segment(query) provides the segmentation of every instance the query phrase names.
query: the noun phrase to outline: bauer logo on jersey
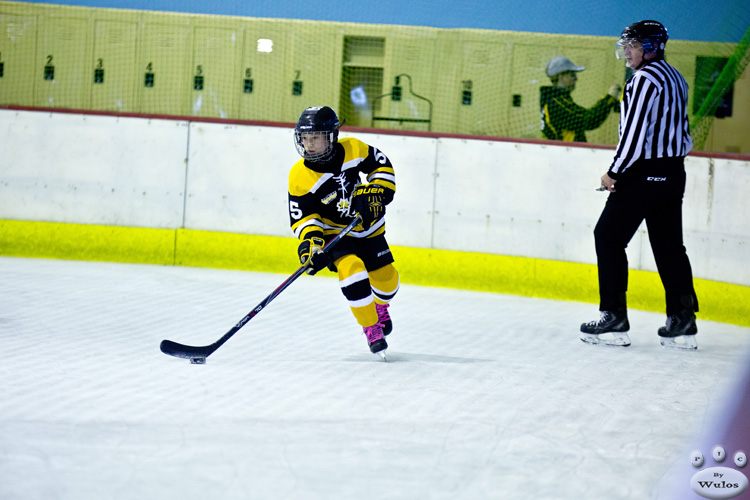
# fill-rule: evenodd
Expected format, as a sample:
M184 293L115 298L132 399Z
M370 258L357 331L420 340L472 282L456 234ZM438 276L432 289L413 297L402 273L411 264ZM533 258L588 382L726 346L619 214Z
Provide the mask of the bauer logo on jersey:
M337 192L334 191L322 199L321 198L321 203L325 205L327 205L337 197Z

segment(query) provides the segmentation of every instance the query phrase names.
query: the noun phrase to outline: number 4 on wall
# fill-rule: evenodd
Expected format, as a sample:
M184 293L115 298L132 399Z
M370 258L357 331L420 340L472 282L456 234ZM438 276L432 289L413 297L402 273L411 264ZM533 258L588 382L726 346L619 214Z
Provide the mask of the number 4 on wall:
M154 82L155 78L153 70L153 64L154 63L150 62L147 65L144 80L144 86L147 87L154 87Z

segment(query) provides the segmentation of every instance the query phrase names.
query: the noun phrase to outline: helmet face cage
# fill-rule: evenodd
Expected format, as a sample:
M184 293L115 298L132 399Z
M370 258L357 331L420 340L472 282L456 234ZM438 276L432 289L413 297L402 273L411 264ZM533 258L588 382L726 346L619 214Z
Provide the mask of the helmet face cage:
M323 161L328 159L332 154L334 145L336 141L336 136L333 132L315 131L301 131L297 128L294 134L295 146L299 154L305 159L311 161ZM303 136L309 136L307 135L321 136L325 137L327 145L324 151L313 153L308 153L303 142Z
M301 156L307 160L316 162L328 160L333 155L334 147L338 137L339 121L334 111L329 107L312 107L306 109L300 117L295 128L294 141L297 151ZM325 137L326 146L323 151L317 151L313 153L308 153L304 145L303 137L310 134Z

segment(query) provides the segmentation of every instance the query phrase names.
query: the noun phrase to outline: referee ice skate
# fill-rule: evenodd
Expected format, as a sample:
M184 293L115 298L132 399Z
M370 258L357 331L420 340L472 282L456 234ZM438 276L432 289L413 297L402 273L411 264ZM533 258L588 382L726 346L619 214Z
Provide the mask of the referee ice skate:
M298 250L300 262L309 266L307 273L313 274L326 267L337 273L341 290L356 320L362 327L372 353L379 353L385 360L385 351L388 346L384 337L392 331L392 322L387 307L399 288L399 275L393 264L394 260L385 238L385 208L393 199L395 192L395 174L390 161L383 152L354 138L337 139L340 123L335 111L329 107L311 107L304 110L297 123L294 135L295 145L302 158L293 165L289 175L289 212L292 230L301 241ZM364 221L342 239L331 252L322 252L322 247L352 221L358 213Z
M695 335L697 331L695 314L698 310L698 301L694 290L691 266L683 242L682 219L682 204L686 180L684 158L692 148L687 116L688 87L681 74L665 60L664 51L668 36L666 28L658 21L644 20L625 27L616 45L617 58L626 60L626 66L636 71L626 84L622 101L619 129L620 138L613 161L600 182L610 193L594 231L597 258L600 299L600 319L580 325L583 342L625 346L630 345L626 295L628 282L628 263L625 249L640 225L645 220L654 257L665 291L667 320L665 326L658 329L661 345L696 350Z

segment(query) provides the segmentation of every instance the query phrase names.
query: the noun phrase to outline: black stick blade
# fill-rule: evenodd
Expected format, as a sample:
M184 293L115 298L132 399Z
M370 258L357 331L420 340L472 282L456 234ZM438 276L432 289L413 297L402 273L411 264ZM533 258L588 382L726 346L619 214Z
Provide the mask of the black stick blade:
M161 351L166 354L175 357L189 359L204 359L213 352L212 346L190 346L167 340L163 340L160 345Z
M161 352L174 357L189 359L194 364L204 364L206 358L219 348L256 315L261 311L276 297L300 276L301 276L308 267L304 265L299 268L257 306L218 340L212 344L205 346L190 346L167 340L163 340L160 345ZM326 245L323 250L325 252L330 251L338 242L358 225L362 222L360 215L357 215L348 226L343 229L331 240Z

